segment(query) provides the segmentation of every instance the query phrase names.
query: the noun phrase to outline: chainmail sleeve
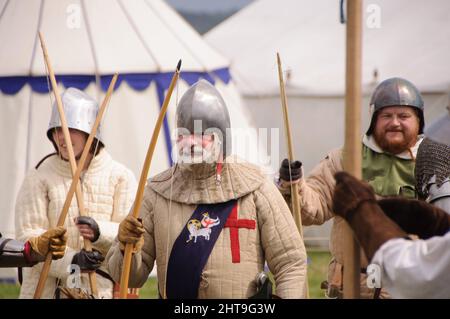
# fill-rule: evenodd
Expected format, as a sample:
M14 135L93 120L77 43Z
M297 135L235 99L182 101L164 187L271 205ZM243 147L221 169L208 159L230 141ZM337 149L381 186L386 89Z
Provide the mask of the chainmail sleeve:
M417 186L417 190L420 198L427 198L428 196L427 182L435 175L437 186L440 187L445 179L450 176L450 146L435 142L427 138L425 138L419 147L417 154L415 170L415 175Z

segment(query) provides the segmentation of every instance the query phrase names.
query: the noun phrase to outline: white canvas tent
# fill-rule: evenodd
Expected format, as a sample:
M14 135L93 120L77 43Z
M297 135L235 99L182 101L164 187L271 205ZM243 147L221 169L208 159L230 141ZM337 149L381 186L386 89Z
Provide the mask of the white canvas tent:
M102 126L102 132L106 146L115 159L130 167L138 178L165 91L169 83L178 60L182 59L181 79L172 96L167 119L161 132L149 176L169 167L171 147L170 135L174 125L174 114L176 103L186 89L200 78L205 78L214 83L222 93L229 109L233 127L251 127L249 118L242 108L240 98L229 76L228 61L214 50L173 10L162 0L111 1L107 0L0 0L0 121L2 150L0 161L0 231L5 236L14 236L14 204L17 192L27 171L33 168L42 157L53 151L46 134L53 99L49 93L43 56L37 36L38 30L43 33L54 70L62 92L66 86L74 86L84 90L101 101L113 73L120 72L119 84L113 95Z
M280 105L278 79L275 53L279 51L288 77L287 84L288 102L296 157L303 162L306 172L310 171L325 155L329 150L343 145L344 131L345 47L345 25L340 23L339 1L319 0L257 0L209 31L205 36L205 40L231 61L230 71L249 111L258 127L283 127ZM425 119L430 121L440 114L448 103L448 94L450 87L450 2L445 0L424 1L420 0L373 0L364 2L363 41L363 85L364 93L362 114L363 130L367 129L369 118L368 107L370 96L376 84L389 77L398 76L408 79L417 85L425 99ZM280 158L287 157L284 135L280 134Z

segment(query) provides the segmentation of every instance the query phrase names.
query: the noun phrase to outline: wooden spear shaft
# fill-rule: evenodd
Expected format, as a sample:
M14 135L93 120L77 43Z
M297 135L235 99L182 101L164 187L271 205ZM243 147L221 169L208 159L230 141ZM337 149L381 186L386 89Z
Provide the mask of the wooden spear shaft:
M163 103L153 132L140 177L139 183L134 202L133 208L131 215L137 218L139 215L140 208L142 203L143 196L149 170L160 131L170 100L173 91L179 77L181 65L181 59L178 63ZM124 253L122 270L120 282L120 290L119 297L126 300L128 292L128 286L131 267L133 244L126 244Z
M104 100L100 109L93 127L85 146L80 160L80 164L78 168L76 163L67 123L64 112L61 99L55 77L42 34L39 32L40 41L44 55L44 59L47 66L52 87L55 97L59 114L60 114L61 124L65 142L67 146L73 176L71 186L58 221L57 226L63 226L74 194L76 192L80 215L84 215L84 204L80 186L78 182L80 175L88 154L105 109L109 101L115 83L117 79L117 74L114 76ZM50 268L52 259L51 253L48 253L46 257L34 296L34 299L38 299L41 297ZM91 290L94 295L98 295L95 273L91 272L89 275ZM92 251L92 245L90 241L84 240L85 250Z
M277 60L279 80L280 90L280 94L284 120L285 128L285 133L287 142L288 158L289 162L291 162L295 159L293 150L292 135L291 133L289 117L287 101L287 96L285 91L285 87L281 61L279 53L277 53ZM300 202L299 187L298 183L291 183L291 200L292 212L296 226L303 240L303 233L301 217L301 209ZM309 288L307 279L305 285L307 299L309 297ZM291 175L290 173L290 177L292 180Z
M347 15L348 17L346 29L346 102L345 125L345 140L343 156L345 170L357 178L361 178L361 111L362 55L362 0L347 0ZM344 231L344 265L343 288L344 298L360 298L360 249L358 244L349 225L344 221L345 228Z

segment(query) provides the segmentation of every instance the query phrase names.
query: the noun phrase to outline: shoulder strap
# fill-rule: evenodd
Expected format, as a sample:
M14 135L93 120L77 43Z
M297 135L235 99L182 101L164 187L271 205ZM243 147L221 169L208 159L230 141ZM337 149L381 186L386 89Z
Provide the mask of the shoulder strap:
M55 152L50 154L49 154L45 156L45 157L41 159L35 167L36 171L44 161L50 157L54 155L55 155L59 154Z

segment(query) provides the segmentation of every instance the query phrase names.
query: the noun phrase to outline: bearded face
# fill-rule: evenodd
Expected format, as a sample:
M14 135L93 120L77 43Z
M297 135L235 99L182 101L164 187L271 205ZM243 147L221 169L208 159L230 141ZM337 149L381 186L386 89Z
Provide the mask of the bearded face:
M178 158L178 163L188 164L213 163L217 161L220 153L220 146L221 144L219 138L214 134L205 134L201 135L195 134L189 135L180 135L177 140Z
M390 106L380 110L377 117L374 132L374 138L378 145L385 151L392 154L398 154L403 152L414 146L416 143L419 130L419 117L412 107L404 106Z

